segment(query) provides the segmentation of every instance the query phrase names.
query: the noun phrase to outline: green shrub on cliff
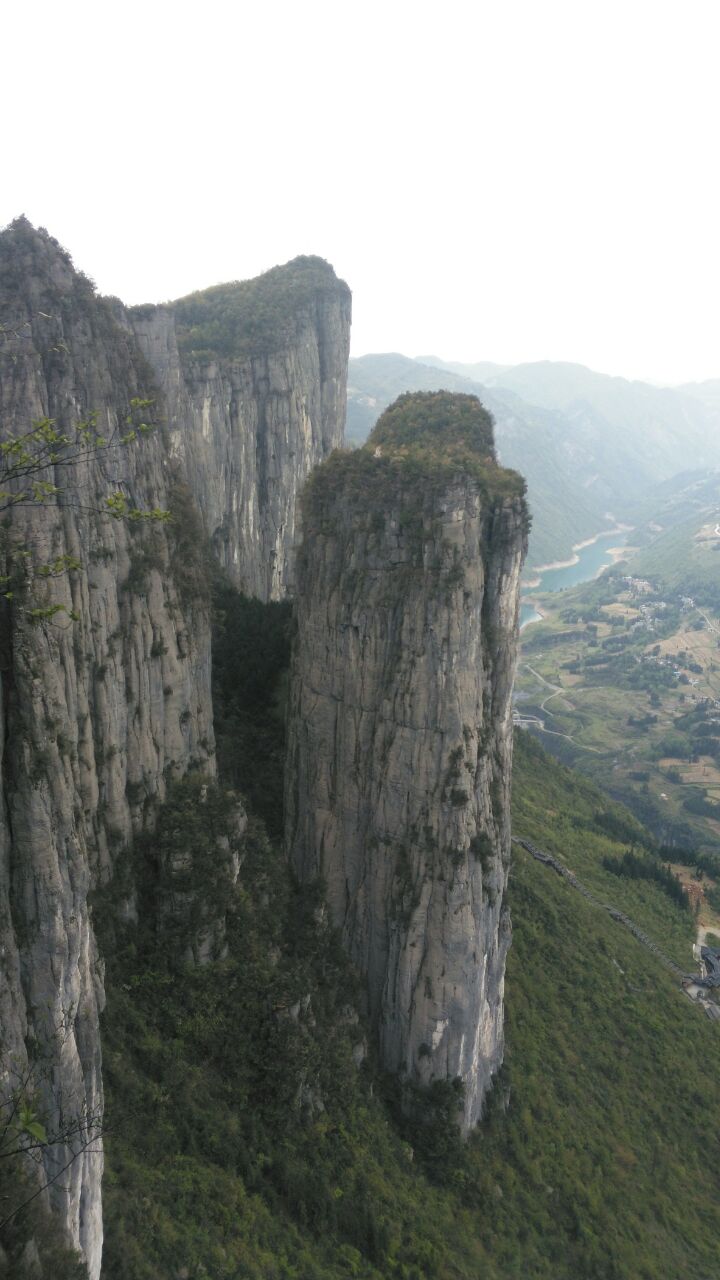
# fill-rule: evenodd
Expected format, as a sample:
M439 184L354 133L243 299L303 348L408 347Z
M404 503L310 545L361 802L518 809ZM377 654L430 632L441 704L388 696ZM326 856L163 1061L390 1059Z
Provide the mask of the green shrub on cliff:
M435 392L409 392L402 395L383 412L367 443L374 448L386 446L392 449L426 449L445 457L454 446L469 451L488 461L495 461L493 420L475 395L439 391Z
M519 473L499 466L495 455L493 419L476 396L441 391L408 393L401 396L382 413L364 449L373 453L410 465L425 478L447 481L452 475L466 474L479 481L488 497L524 496L526 489L525 480Z
M276 267L251 280L218 285L189 295L173 304L180 352L195 358L230 357L242 358L267 354L283 347L298 331L304 313L326 298L349 293L346 285L336 277L331 265L319 257L301 256L284 265Z
M475 396L442 392L404 394L384 412L365 446L353 451L337 450L308 477L301 499L305 533L335 533L340 515L349 503L366 512L369 532L381 535L387 514L399 511L400 529L420 546L426 537L436 536L437 496L455 482L468 477L477 484L488 511L506 498L523 498L526 487L521 475L498 465L495 457L492 419ZM526 532L529 528L529 515L523 502L523 524Z

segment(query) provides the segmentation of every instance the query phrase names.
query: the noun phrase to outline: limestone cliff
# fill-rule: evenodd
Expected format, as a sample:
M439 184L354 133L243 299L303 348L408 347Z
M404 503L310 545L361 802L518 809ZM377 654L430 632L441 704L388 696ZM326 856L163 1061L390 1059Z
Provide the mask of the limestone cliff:
M128 315L142 350L155 371L164 394L172 451L181 459L218 558L239 588L264 600L284 598L292 581L292 554L296 536L295 508L299 489L312 468L343 442L350 325L350 291L323 260L306 256L251 281L218 286L165 307L135 307Z
M75 1130L72 1142L51 1145L44 1160L50 1180L77 1154L49 1194L74 1244L83 1251L92 1278L99 1274L101 1245L102 1089L98 1012L103 1000L102 965L96 951L88 906L90 882L103 880L169 779L196 763L213 773L208 600L202 581L194 583L187 558L179 565L173 526L110 518L106 497L119 492L137 511L169 507L172 477L159 430L131 443L81 449L71 469L52 464L39 478L58 487L43 505L18 506L3 534L4 570L14 572L8 546L20 546L26 586L2 601L2 803L0 807L0 1059L3 1093L30 1070L29 1090L50 1134ZM0 417L3 439L27 433L33 421L51 418L60 430L74 433L79 422L97 414L93 438L126 435L133 400L155 397L152 374L133 342L56 243L21 220L0 236ZM82 568L46 577L43 568L69 554ZM65 609L44 621L32 622L32 609L58 605Z
M464 1129L475 1124L492 1074L502 1060L504 967L511 926L503 903L510 849L511 692L516 652L519 577L527 542L527 516L520 477L495 465L491 420L475 398L438 393L404 396L382 417L364 450L336 454L313 474L304 496L290 699L286 810L288 850L301 879L324 878L331 915L367 983L369 1007L385 1066L420 1084L460 1077L464 1085Z
M3 535L0 602L2 802L0 806L0 1085L4 1099L24 1080L50 1135L63 1132L69 1140L51 1143L43 1157L51 1184L49 1196L73 1243L82 1251L93 1279L99 1275L102 1241L101 1196L103 1103L98 1015L103 1001L103 968L94 940L87 893L114 873L138 833L148 826L169 782L194 766L214 774L208 589L201 512L219 558L242 588L265 599L284 595L290 579L297 491L304 477L343 437L350 308L349 290L320 259L300 259L255 281L210 290L169 307L127 310L116 300L101 300L56 242L21 219L0 235L0 430L3 441L26 433L34 421L48 419L70 436L86 420L92 447L79 449L69 469L59 459L40 474L45 499L13 508ZM158 910L199 917L197 935L187 937L187 955L198 962L223 946L223 921L189 906L185 863L171 866L172 892ZM114 493L137 519L113 519L106 500ZM142 513L172 509L172 523L144 519ZM121 912L135 913L131 876Z

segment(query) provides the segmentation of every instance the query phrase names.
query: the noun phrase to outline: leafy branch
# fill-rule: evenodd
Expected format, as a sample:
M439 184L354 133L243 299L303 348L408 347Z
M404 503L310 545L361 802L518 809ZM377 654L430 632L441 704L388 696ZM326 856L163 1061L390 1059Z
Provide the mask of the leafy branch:
M42 1084L49 1081L51 1069L49 1058L46 1062L28 1064L23 1070L11 1069L4 1092L0 1097L0 1165L6 1161L24 1162L28 1160L34 1163L39 1175L33 1182L33 1189L0 1219L0 1232L23 1210L41 1195L86 1151L102 1138L104 1132L101 1111L91 1112L84 1101L78 1110L58 1125L51 1128L44 1123L38 1102ZM52 1176L46 1170L45 1157L63 1151L70 1156ZM54 1029L52 1039L62 1036L63 1043L68 1033L67 1026L64 1022Z
M0 596L10 603L26 590L32 556L25 541L13 543L8 533L13 511L23 507L45 507L61 501L75 510L99 513L117 521L163 523L171 519L170 512L158 507L144 509L135 505L124 491L120 482L100 506L86 506L70 496L66 484L56 482L97 455L112 453L132 446L152 433L155 424L145 420L154 403L152 399L133 397L123 425L104 435L98 428L96 411L91 413L68 430L61 430L53 419L46 417L33 421L29 430L21 434L8 436L0 442L0 517L4 516L5 532L0 538L0 547L5 557L5 572L0 575ZM32 567L33 577L48 580L81 569L81 562L71 555L63 555ZM33 622L49 621L62 612L72 621L78 621L78 615L61 604L24 608L25 615Z

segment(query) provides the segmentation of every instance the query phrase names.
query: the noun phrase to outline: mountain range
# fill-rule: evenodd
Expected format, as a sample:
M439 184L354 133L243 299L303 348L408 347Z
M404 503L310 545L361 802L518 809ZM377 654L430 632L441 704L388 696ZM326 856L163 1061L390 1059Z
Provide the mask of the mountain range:
M651 498L654 487L685 470L720 466L720 404L714 397L712 382L677 388L664 388L598 373L577 364L547 361L510 366L448 362L429 356L414 360L394 352L350 359L347 436L351 442L361 443L386 405L403 391L443 389L475 393L495 418L498 453L503 464L521 471L526 476L533 523L528 564L535 568L571 556L573 545L621 522L632 522L631 514L640 499Z

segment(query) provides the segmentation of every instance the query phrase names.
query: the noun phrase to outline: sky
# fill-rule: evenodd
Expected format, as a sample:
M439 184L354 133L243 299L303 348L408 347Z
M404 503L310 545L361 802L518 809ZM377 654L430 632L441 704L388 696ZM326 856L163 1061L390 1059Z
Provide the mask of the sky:
M0 179L0 227L22 212L57 238L102 290L130 303L166 300L221 281L247 278L303 252L327 258L354 291L353 353L396 351L467 361L575 360L609 373L667 383L720 376L720 180L717 169L719 7L716 0L476 0L470 2L277 0L193 3L125 0L122 5L38 0L31 6L9 5L3 16L2 67L4 122Z

